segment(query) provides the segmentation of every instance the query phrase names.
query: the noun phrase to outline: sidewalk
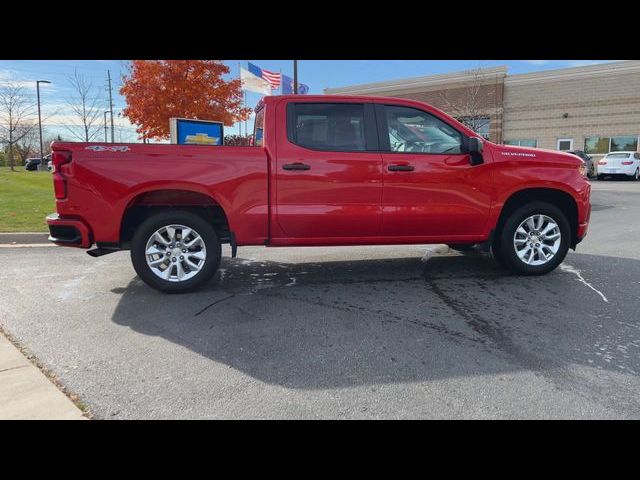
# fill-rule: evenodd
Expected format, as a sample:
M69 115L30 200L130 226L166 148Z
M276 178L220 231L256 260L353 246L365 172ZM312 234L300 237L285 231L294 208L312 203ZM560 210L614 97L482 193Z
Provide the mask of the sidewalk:
M33 364L0 332L0 419L60 419L79 420L86 419L78 408Z

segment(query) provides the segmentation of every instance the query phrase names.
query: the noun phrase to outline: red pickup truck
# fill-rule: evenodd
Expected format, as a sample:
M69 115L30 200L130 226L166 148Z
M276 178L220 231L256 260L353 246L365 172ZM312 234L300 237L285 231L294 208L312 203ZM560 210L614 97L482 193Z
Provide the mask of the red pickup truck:
M212 277L220 263L221 243L230 243L234 257L238 246L313 246L445 243L460 250L479 243L508 268L520 274L542 274L553 270L586 235L590 213L590 185L584 175L584 162L576 156L555 151L499 145L478 137L473 131L440 110L421 102L395 98L348 96L266 96L255 118L254 147L84 143L55 142L52 146L57 213L47 217L51 241L59 245L86 248L93 257L128 248L137 274L150 286L169 293L194 290Z

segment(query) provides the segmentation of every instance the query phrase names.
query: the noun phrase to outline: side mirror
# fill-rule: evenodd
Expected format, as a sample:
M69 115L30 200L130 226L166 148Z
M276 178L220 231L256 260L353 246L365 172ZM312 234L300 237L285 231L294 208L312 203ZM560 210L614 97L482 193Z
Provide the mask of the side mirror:
M470 162L471 165L478 165L484 163L483 154L482 156L483 147L483 143L481 139L477 137L470 137L468 141L468 153L471 155Z

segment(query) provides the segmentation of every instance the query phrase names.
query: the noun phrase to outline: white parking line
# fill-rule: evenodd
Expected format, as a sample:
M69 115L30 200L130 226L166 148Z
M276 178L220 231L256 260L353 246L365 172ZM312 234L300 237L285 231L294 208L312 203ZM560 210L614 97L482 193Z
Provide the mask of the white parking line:
M609 303L607 297L600 291L587 282L584 278L579 270L572 266L567 264L561 264L560 269L565 272L572 273L576 275L579 281L597 293L605 302Z

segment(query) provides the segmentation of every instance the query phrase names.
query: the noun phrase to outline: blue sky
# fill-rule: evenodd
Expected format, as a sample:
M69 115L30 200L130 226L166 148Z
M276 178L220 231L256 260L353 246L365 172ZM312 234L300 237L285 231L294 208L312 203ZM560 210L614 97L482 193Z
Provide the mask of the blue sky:
M459 71L472 68L506 65L510 74L514 74L607 62L605 60L324 60L298 60L299 81L310 86L310 93L322 94L324 88L345 86L356 84ZM31 90L35 99L35 80L42 79L50 80L52 85L41 85L41 98L44 116L48 117L44 127L47 133L69 136L66 124L71 123L67 100L72 93L68 79L75 69L98 89L103 99L105 109L108 108L108 96L106 88L107 70L111 71L114 89L114 109L117 115L124 107L126 102L118 93L121 83L121 75L124 69L124 60L75 61L71 60L21 61L0 61L0 84L9 81L23 82L26 90ZM260 67L293 76L292 60L248 60ZM134 129L125 118L116 116L116 141L137 141ZM230 68L230 77L237 77L239 73L238 63L245 60L224 60ZM247 99L248 106L255 106L261 95L248 92ZM226 128L226 133L237 133L237 126ZM103 137L101 133L96 140L100 141ZM249 131L252 124L250 120Z

